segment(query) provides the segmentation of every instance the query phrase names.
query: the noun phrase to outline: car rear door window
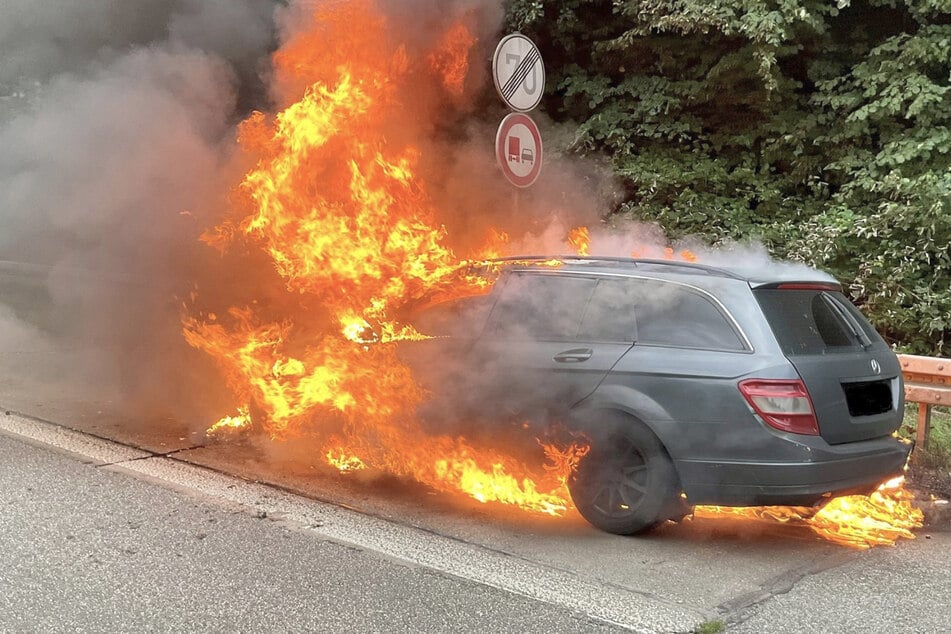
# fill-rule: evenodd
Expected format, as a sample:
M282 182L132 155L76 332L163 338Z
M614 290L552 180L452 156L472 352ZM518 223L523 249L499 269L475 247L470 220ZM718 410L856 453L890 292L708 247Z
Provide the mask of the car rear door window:
M594 279L574 276L512 273L506 281L500 296L492 312L487 332L504 339L520 339L553 340L572 339L577 336L584 309L597 283Z
M708 298L699 292L676 284L640 280L637 284L635 308L637 343L641 344L714 350L743 351L747 349L736 330L720 309Z

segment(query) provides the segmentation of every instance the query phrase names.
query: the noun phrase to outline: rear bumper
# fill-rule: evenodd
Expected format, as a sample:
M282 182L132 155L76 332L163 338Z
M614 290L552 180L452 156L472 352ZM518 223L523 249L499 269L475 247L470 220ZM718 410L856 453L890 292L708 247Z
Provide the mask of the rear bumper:
M680 460L676 464L690 504L713 504L729 506L768 505L812 505L830 496L854 493L867 493L875 489L882 481L901 474L912 446L888 437L844 445L825 446L824 450L810 452L809 459L797 462L752 462L693 460Z

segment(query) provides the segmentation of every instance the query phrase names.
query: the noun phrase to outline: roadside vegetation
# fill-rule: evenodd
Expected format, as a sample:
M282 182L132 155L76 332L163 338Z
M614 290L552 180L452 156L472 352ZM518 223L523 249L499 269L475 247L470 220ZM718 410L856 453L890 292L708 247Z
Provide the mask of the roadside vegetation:
M752 239L763 242L776 257L805 262L835 274L885 337L902 351L946 355L951 329L951 73L951 4L942 0L508 0L508 25L535 38L545 52L548 81L544 113L558 123L569 123L578 133L553 151L608 157L623 187L623 197L610 216L658 222L673 240L693 236L715 245Z
M726 623L722 620L713 620L709 621L705 621L693 629L693 634L718 634L726 630Z
M951 409L944 407L932 407L931 430L927 448L919 447L914 452L911 464L912 474L916 482L945 496L951 496ZM901 435L914 439L917 423L917 415L918 407L916 403L907 403L904 422L900 430Z

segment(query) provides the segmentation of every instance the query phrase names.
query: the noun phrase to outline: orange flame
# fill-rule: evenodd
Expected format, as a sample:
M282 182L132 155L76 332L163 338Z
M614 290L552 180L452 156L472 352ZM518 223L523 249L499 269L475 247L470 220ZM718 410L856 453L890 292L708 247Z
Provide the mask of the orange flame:
M696 254L686 248L675 254L674 248L668 247L664 248L660 255L655 248L642 246L632 250L630 257L637 259L660 259L673 260L678 259L687 262L693 263L698 261Z
M406 303L437 295L484 293L487 283L468 273L470 263L459 258L445 245L445 231L437 222L423 183L416 175L420 154L414 146L389 143L387 132L412 112L397 100L401 82L425 72L454 95L462 92L473 38L461 23L448 28L435 53L415 59L394 40L371 2L359 1L316 8L321 38L308 31L294 39L274 58L281 86L310 77L299 99L271 118L256 112L240 127L239 144L257 160L239 187L248 211L240 220L208 231L202 239L222 250L240 239L266 252L285 286L289 303L296 297L315 297L329 316L329 330L288 318L269 320L259 306L230 308L226 319L184 319L184 335L188 343L213 355L237 397L261 411L258 423L272 438L290 438L305 432L325 432L334 439L323 454L329 463L342 470L370 468L412 478L441 491L461 491L482 502L497 501L548 514L561 514L570 506L564 484L576 462L568 458L582 451L577 446L545 448L549 463L539 474L504 452L477 447L461 438L427 434L414 414L424 395L389 343L425 337L409 325L396 322L391 316ZM500 233L496 245L508 240Z
M348 455L340 450L331 449L326 452L325 457L329 464L342 472L348 472L366 469L366 465L359 457L352 455Z
M892 544L900 538L915 539L912 530L923 525L923 512L912 505L912 495L903 487L904 477L899 477L885 483L869 496L846 496L833 499L821 508L819 512L809 520L811 528L825 538L848 546L863 547Z
M509 245L510 237L506 232L491 228L487 237L486 244L480 255L480 259L486 260L503 257Z
M429 57L430 64L434 71L441 75L443 85L452 96L458 99L463 95L466 79L469 69L469 53L476 40L465 25L461 23L457 23L447 30L441 39L437 49Z
M230 433L249 428L252 422L247 408L239 407L236 415L222 417L206 431L206 435L211 437Z
M698 506L694 508L694 516L704 518L720 518L727 517L783 523L804 524L827 540L854 548L867 548L878 545L892 545L900 538L915 539L912 530L923 526L923 513L912 504L912 496L904 487L904 477L898 477L884 483L870 495L856 495L833 498L818 510L804 507L771 506L763 507L738 507Z
M571 230L568 235L567 240L568 244L576 251L577 255L584 257L590 255L590 235L587 226L580 226Z

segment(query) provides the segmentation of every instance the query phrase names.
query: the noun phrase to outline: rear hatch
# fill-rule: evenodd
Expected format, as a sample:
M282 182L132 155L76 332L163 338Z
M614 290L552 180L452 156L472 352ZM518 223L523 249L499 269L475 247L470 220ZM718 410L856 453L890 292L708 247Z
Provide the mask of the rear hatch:
M754 293L784 353L799 373L810 395L817 418L821 436L830 444L860 441L888 435L897 429L902 420L903 390L899 363L896 356L864 317L839 290L838 285L822 283L782 283L754 288Z

